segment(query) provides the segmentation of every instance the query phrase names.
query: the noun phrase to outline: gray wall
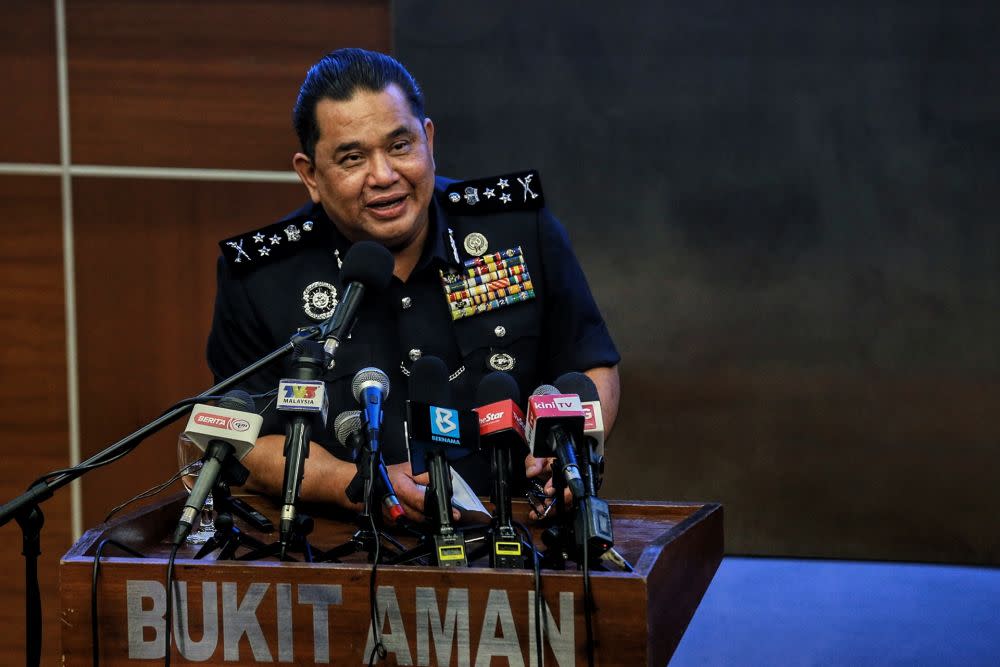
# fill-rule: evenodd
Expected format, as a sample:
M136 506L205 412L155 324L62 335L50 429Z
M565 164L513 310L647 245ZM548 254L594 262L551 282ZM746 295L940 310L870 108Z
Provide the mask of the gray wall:
M728 552L1000 564L1000 535L994 515L999 501L1000 305L998 206L1000 7L996 2L606 3L589 1L523 3L395 2L395 50L424 86L436 131L438 172L462 178L538 167L550 205L564 221L621 351L624 397L620 421L610 445L611 464L605 497L719 500L726 506Z

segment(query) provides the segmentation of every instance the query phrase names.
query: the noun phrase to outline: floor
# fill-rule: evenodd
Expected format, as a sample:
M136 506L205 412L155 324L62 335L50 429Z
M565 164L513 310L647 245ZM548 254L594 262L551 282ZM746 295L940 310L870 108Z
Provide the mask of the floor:
M886 563L729 557L725 558L670 663L671 667L727 665L754 666L920 666L925 665L1000 666L1000 569L958 566Z

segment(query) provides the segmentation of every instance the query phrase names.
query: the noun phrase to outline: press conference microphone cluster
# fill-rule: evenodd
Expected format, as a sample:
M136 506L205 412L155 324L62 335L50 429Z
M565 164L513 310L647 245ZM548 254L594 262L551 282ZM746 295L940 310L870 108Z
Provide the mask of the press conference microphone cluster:
M242 484L246 479L247 471L239 463L254 446L263 421L262 417L256 414L253 398L245 391L233 390L224 395L216 406L195 404L183 434L205 452L202 467L182 511L172 544L179 545L186 539L208 496L221 477L229 477L228 482Z

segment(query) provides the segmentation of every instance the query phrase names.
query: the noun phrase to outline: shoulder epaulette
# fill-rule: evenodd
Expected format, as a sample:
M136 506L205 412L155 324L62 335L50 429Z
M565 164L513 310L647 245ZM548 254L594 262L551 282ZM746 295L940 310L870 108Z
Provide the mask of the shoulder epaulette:
M323 220L302 217L291 216L275 223L220 241L219 246L227 264L233 273L241 275L260 267L293 255L305 248L314 246L326 237Z
M544 198L538 172L534 170L450 183L444 191L444 207L448 212L461 215L491 214L499 212L523 210L535 210L544 207Z

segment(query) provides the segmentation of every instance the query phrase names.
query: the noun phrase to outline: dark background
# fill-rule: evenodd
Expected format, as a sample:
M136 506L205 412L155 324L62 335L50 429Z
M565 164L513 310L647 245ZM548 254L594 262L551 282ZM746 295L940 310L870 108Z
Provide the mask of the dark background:
M425 88L428 112L435 121L438 172L463 178L537 167L550 204L566 225L622 354L623 406L611 444L606 497L717 500L726 504L727 552L999 564L1000 360L998 181L1000 141L999 6L991 2L766 2L639 3L569 2L472 4L453 2L395 3L395 51Z

